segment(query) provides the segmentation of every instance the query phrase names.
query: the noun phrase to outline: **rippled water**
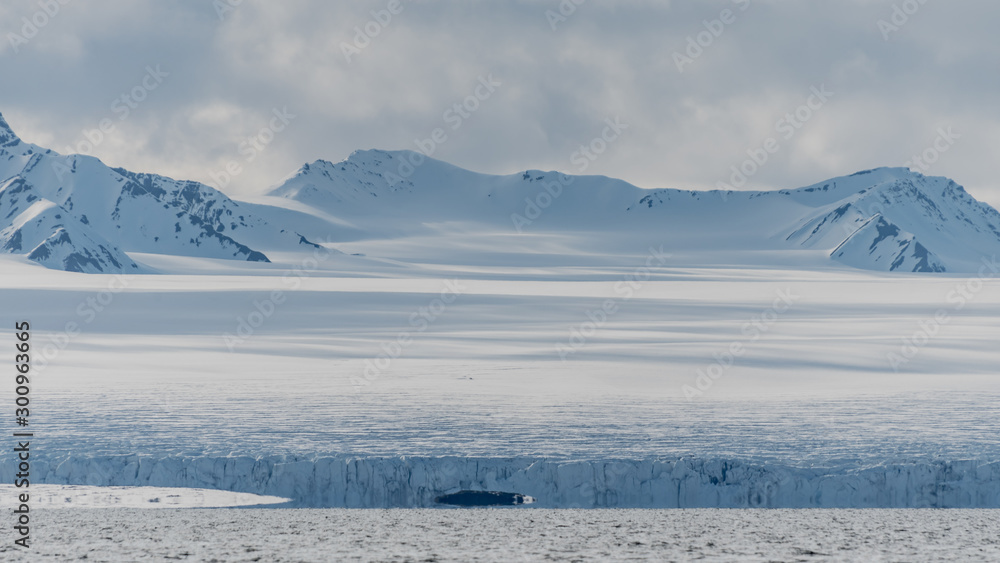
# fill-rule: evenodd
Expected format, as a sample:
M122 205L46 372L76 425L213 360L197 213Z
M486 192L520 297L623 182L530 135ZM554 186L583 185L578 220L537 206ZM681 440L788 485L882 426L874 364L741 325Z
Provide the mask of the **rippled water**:
M354 510L326 509L268 510L255 509L146 511L131 509L109 510L53 510L33 512L31 561L131 561L154 560L209 561L621 561L995 561L1000 559L1000 510L543 510L520 508L514 509L398 510ZM6 542L0 551L1 561L23 561L27 555Z

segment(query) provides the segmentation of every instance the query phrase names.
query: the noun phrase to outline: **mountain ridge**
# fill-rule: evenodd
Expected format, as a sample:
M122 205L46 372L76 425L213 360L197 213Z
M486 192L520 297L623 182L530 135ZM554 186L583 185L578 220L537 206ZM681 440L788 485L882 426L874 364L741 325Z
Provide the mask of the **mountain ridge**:
M505 175L480 174L412 151L357 150L340 162L319 159L305 164L270 191L267 204L240 202L205 184L109 167L94 157L60 154L22 141L0 115L0 248L51 268L88 273L144 271L128 253L157 254L269 263L271 252L292 255L321 247L311 240L329 240L329 232L348 232L354 242L405 241L420 253L443 226L468 236L493 236L497 242L484 253L503 254L510 235L572 237L575 252L616 254L656 241L668 247L701 255L726 251L745 264L775 253L823 254L827 260L854 268L882 271L931 273L975 271L981 259L1000 251L1000 214L949 178L928 176L901 167L879 167L793 189L746 191L646 189L606 176L570 176L554 171L527 170ZM276 205L287 199L306 210L293 211Z
M113 273L142 270L126 253L131 252L269 262L265 249L254 248L239 239L267 240L271 250L295 250L306 246L293 231L275 226L216 189L194 181L180 181L154 174L135 173L121 168L111 168L96 158L83 155L63 155L23 142L0 114L0 214L8 223L0 223L0 247L51 268L83 273ZM49 202L44 220L16 225L12 221L38 202ZM32 228L31 237L24 231L25 225ZM29 239L34 245L30 249L23 246Z
M474 215L479 222L498 227L512 224L542 231L587 228L602 232L652 228L699 245L698 238L719 246L748 244L740 239L751 238L758 241L753 250L824 249L831 260L866 269L921 272L966 271L1000 249L1000 212L972 197L964 188L948 178L927 176L902 167L886 167L864 170L799 188L763 191L644 189L606 176L566 176L557 172L527 171L502 176L473 173L410 151L356 151L339 163L321 160L305 165L269 193L274 196L288 198L355 221L389 217L403 222L456 221ZM875 248L858 244L844 246L873 217L882 217L876 224L891 235L880 238ZM418 166L405 166L414 161L423 162Z

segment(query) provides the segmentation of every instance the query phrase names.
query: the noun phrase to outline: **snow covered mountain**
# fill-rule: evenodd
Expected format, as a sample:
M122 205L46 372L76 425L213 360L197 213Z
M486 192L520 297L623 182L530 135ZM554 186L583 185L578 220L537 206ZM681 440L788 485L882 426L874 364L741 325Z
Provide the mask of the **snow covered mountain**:
M770 253L797 250L800 257L817 254L856 268L897 272L977 271L982 258L1000 252L1000 212L974 198L948 178L930 177L902 168L881 168L832 179L799 189L761 192L649 190L601 176L572 176L532 170L505 176L480 175L409 151L357 151L342 163L319 161L308 164L274 190L271 195L294 199L365 228L374 237L389 230L412 235L435 223L458 222L511 230L521 233L588 231L595 234L588 242L613 252L612 241L635 248L640 241L661 241L669 251L729 251L740 260L752 263Z
M73 220L65 210L51 201L40 199L30 193L30 188L22 178L12 178L0 186L0 207L11 210L4 219L11 219L10 225L0 231L3 251L20 254L26 252L29 259L51 268L87 273L118 272L134 272L139 270L138 265L116 246L111 244L83 222ZM16 200L22 195L27 204L23 212L17 213L21 208Z
M462 260L471 255L484 264L528 256L558 237L547 255L622 256L651 244L671 252L729 264L807 267L840 264L855 268L891 272L977 272L983 259L1000 252L1000 213L971 196L948 178L930 177L902 168L878 168L792 190L752 192L649 190L603 176L575 176L532 170L504 176L479 174L409 151L358 150L339 164L321 160L305 165L271 192L265 203L241 203L206 185L108 167L96 158L78 155L65 156L22 141L0 116L0 248L55 269L92 273L148 270L129 253L268 262L273 254L290 255L314 250L314 240L352 242L355 253L406 262Z
M96 158L78 155L64 156L20 140L0 115L0 247L6 252L25 255L29 259L54 269L88 273L113 273L143 270L125 253L134 252L267 262L269 258L259 249L250 247L243 239L266 240L271 248L292 250L312 245L290 230L283 229L216 190L196 182L176 181L165 177L109 168Z
M851 234L832 252L831 257L861 268L877 270L882 269L918 272L941 272L945 270L939 259L918 242L913 234L903 231L897 226L886 221L879 213L870 218L859 228Z

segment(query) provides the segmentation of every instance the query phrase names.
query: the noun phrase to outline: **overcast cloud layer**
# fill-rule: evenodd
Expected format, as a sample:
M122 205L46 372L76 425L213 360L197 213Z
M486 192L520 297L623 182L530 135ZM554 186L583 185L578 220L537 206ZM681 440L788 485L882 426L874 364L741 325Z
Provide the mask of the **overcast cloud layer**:
M747 165L747 188L788 188L876 166L901 166L924 152L935 162L911 165L918 170L955 179L979 198L1000 207L1000 183L994 181L1000 126L997 109L1000 4L986 0L924 0L808 2L750 0L701 2L571 0L503 2L401 0L400 10L389 0L365 2L230 0L137 1L133 0L17 0L0 3L0 111L24 139L59 151L88 152L113 165L219 185L220 171L233 161L242 169L224 189L236 195L259 193L313 159L342 160L357 148L418 149L413 140L439 136L423 150L456 165L491 174L536 168L599 174L622 178L643 187L711 188L733 181L733 169L754 153L764 165ZM595 142L593 159L575 152L602 134L608 118L628 126L613 143ZM272 124L283 130L265 134L256 151L239 144ZM97 128L105 118L115 127L93 144L83 132ZM271 118L287 109L286 122Z

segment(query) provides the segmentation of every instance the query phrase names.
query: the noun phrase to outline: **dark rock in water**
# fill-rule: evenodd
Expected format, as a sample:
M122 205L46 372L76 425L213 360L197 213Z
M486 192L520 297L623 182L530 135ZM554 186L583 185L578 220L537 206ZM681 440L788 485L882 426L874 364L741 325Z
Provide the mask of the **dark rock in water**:
M480 491L464 490L456 493L445 495L435 498L435 502L441 504L446 504L458 506L498 506L528 504L532 503L536 500L529 496L523 495L519 493L515 493L492 491Z

